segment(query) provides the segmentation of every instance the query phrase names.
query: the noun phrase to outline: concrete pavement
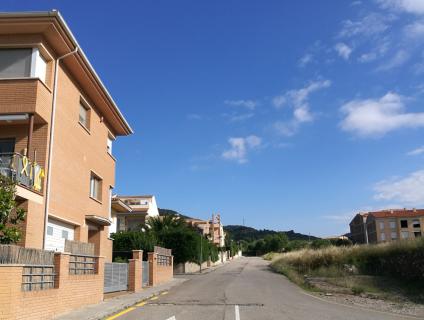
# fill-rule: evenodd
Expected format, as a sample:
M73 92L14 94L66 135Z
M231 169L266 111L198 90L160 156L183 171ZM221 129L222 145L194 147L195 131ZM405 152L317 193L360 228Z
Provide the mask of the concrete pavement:
M299 288L284 277L269 270L267 262L259 258L241 258L203 276L196 276L180 285L169 290L167 294L152 299L126 310L110 319L129 320L245 320L282 320L286 319L329 320L365 320L372 319L379 320L386 319L390 320L413 319L412 317L406 317L364 309L354 306L341 305L326 301L310 295Z

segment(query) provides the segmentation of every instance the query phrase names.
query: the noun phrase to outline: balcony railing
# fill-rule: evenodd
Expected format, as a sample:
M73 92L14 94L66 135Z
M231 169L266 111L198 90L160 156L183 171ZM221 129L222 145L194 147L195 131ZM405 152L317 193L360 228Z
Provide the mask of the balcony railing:
M42 192L44 173L45 175L44 169L35 162L31 162L27 156L22 155L18 153L0 153L0 175L5 176L11 179L18 184L26 187L30 189L38 192Z

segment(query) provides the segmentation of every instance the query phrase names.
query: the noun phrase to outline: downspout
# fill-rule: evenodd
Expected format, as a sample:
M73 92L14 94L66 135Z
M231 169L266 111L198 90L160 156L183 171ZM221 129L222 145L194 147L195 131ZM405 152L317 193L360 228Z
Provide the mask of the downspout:
M54 74L53 92L52 101L52 110L50 123L51 123L50 129L49 140L49 145L47 167L46 185L45 196L45 203L44 222L43 245L44 250L46 246L46 240L48 220L49 206L50 193L51 181L51 172L52 162L53 148L54 138L55 120L57 93L58 70L60 61L65 58L72 55L76 54L80 48L77 45L74 50L56 59L55 63Z

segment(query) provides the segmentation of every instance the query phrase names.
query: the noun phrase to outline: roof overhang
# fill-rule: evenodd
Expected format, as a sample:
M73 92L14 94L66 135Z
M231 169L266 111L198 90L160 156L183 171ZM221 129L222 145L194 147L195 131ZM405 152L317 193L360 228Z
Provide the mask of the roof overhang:
M114 209L117 212L121 213L130 212L132 211L131 207L126 204L125 202L119 199L112 199L111 205L113 210Z
M98 225L105 226L109 226L111 225L111 221L107 218L101 216L93 215L86 215L85 218L86 220L94 223Z
M99 110L115 135L128 135L134 132L120 111L115 102L91 64L72 33L70 29L61 15L58 11L48 11L46 12L4 12L0 13L0 35L8 35L12 34L16 35L41 34L53 51L53 54L56 58L73 51L78 47L77 53L68 57L61 62L78 82L91 101Z

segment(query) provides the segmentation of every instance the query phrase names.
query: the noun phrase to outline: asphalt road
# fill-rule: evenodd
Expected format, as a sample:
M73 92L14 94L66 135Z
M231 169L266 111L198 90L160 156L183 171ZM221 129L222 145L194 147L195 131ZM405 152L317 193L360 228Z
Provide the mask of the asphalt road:
M311 320L357 320L404 319L400 316L362 309L358 307L341 305L325 301L307 294L284 277L269 270L267 262L259 258L242 258L204 275L195 275L181 285L172 289L169 293L135 307L134 309L118 317L119 320L268 320L300 319Z

